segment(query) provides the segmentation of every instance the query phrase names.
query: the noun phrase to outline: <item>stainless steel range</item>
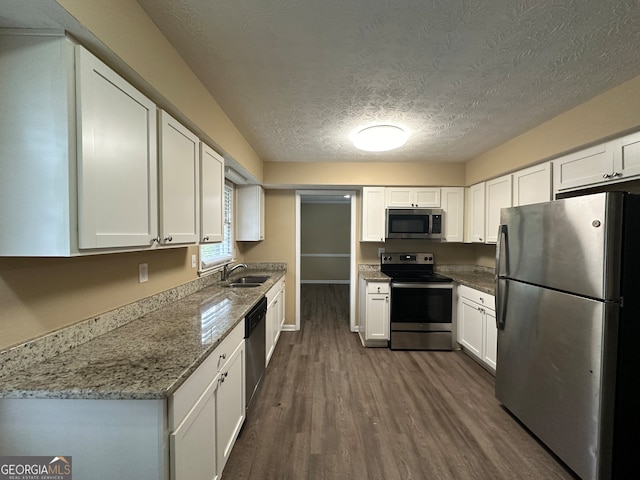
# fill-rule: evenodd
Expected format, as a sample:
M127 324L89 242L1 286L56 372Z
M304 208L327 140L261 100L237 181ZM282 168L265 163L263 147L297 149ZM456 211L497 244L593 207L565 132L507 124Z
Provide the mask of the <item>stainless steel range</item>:
M453 345L452 326L452 303L453 279L433 272L434 258L433 253L381 253L381 272L391 277L390 332L390 348L398 350L451 350Z

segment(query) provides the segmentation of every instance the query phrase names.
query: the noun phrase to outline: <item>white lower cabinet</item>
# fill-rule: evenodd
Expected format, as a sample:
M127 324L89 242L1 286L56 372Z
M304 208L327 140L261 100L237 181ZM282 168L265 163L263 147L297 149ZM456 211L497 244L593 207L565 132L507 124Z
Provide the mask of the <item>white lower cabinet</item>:
M359 284L359 296L360 300L359 307L359 333L362 342L365 346L372 347L378 346L385 347L388 345L390 325L390 286L388 281L368 281L360 277Z
M459 284L458 289L457 323L458 342L463 348L467 352L475 359L495 373L497 353L497 330L495 320L495 297L485 293Z
M283 277L266 294L267 300L266 333L266 365L268 365L280 335L281 330L284 322L285 309L284 305L285 301L285 281Z
M215 427L217 451L216 458L218 477L222 473L245 419L245 346L243 340L219 372L220 382L217 388L215 405L216 409L216 423ZM194 478L190 475L189 480Z
M214 351L194 372L169 399L169 431L170 471L172 480L212 480L220 477L245 419L245 364L244 321L234 328Z
M183 421L170 435L171 467L171 479L209 480L218 478L218 471L215 454L206 455L202 452L216 452L216 395L220 385L219 374L209 385L196 404Z

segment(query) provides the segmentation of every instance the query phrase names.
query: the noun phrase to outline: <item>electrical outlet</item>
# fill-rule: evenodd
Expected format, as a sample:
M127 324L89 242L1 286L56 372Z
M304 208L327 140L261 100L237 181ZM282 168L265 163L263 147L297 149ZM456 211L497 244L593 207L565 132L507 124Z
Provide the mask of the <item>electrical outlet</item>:
M196 254L193 254L191 257L191 266L192 268L196 268L197 266L197 258Z
M378 256L379 258L381 254L385 252L385 248L383 246L382 248L378 248Z
M143 263L138 265L139 281L139 283L144 283L148 281L148 265L147 263Z

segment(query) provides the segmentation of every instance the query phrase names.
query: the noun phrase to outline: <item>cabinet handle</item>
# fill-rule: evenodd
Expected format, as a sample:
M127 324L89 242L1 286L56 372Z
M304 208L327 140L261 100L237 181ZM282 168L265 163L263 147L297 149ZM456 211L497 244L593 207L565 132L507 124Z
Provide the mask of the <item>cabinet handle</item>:
M207 236L206 235L203 239L203 241L209 241L209 237Z
M226 353L224 353L220 355L220 359L224 359L222 360L226 359Z
M479 236L479 241L483 241L484 240L480 237Z
M623 175L623 173L621 172L613 172L612 177L618 177Z
M604 174L603 175L603 179L607 179L611 178L611 175L606 173Z
M168 242L171 242L172 240L172 236L167 236L169 237L165 237L164 240Z
M159 243L161 242L161 238L162 237L159 236L155 237L151 239L151 243Z

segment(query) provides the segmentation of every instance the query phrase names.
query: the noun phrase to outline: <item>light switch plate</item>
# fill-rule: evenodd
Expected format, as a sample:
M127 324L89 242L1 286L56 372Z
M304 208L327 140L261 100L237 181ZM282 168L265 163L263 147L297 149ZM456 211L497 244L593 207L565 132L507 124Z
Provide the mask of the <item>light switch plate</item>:
M146 263L141 263L143 264L139 264L139 272L138 270L139 276L139 283L144 283L148 281L148 264Z
M191 257L191 266L192 268L196 268L197 266L197 258L196 254L193 254Z

